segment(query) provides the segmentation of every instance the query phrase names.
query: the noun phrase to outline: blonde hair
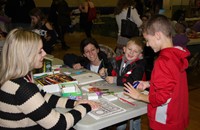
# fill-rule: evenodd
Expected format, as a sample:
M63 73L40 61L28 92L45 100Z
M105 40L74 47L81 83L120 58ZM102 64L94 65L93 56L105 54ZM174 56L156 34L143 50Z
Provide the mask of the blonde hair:
M134 37L132 38L128 41L126 46L127 46L132 43L133 43L140 47L143 52L144 46L145 48L144 39L141 37Z
M39 35L33 32L27 30L21 29L13 29L7 36L3 48L1 61L0 70L0 83L1 85L7 81L11 79L14 79L25 76L26 75L32 70L33 70L37 52L39 45L40 41L41 43L42 41Z

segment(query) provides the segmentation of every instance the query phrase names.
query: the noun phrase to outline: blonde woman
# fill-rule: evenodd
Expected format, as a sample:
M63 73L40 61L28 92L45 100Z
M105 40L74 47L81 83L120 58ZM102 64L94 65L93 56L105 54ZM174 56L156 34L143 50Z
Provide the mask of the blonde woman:
M51 94L44 93L43 91L39 91L38 87L34 83L33 78L31 72L34 69L41 68L43 64L43 60L46 53L42 47L42 41L39 35L33 32L20 29L15 29L10 32L6 38L2 54L2 62L0 70L0 113L0 129L14 130L15 129L26 129L33 130L52 129L63 130L70 129L90 111L99 107L99 105L92 101L85 100L81 100L77 101L66 98L62 98ZM68 108L73 108L66 113L62 114L54 110L55 107Z

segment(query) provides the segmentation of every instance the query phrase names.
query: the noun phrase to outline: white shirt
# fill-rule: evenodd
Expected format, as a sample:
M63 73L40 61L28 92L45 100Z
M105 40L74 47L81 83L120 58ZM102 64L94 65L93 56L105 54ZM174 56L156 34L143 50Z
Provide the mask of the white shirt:
M130 17L131 21L132 21L138 26L136 27L140 27L142 24L142 20L141 20L139 15L135 7L134 10L131 6L131 12ZM123 9L121 13L115 16L118 27L118 35L120 35L121 27L121 19L126 19L128 8L124 9Z
M90 70L93 72L98 73L99 66L90 65Z

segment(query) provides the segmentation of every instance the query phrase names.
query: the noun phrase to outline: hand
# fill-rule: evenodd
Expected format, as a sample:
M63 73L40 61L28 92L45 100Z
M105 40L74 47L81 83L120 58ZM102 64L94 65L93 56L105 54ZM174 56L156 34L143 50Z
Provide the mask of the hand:
M112 76L107 76L105 79L107 82L111 84L114 83L114 77Z
M132 86L133 85L129 83L125 84L127 83L123 84L125 85L124 90L125 90L124 94L129 96L133 98L134 99L138 100L140 95L141 95L141 92L136 89Z
M84 67L80 65L82 64L78 63L76 64L74 64L73 67L72 65L73 69L77 69L75 70L80 69Z
M145 90L145 89L150 87L149 81L138 81L140 82L137 87L137 89L141 90Z
M105 79L106 78L108 74L107 73L107 69L105 68L101 68L99 72L99 74L101 77L101 78Z
M85 100L77 100L75 106L81 104L89 104L91 106L92 110L98 110L96 109L100 108L100 103L94 101L83 99Z

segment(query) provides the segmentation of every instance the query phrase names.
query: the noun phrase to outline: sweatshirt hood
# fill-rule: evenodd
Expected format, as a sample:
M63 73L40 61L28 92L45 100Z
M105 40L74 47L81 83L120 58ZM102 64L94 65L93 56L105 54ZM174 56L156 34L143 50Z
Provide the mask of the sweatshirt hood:
M183 49L183 48L179 46L177 46L170 48L166 48L162 50L161 49L160 56L164 56L167 57L172 60L175 61L175 62L178 67L180 71L183 71L187 69L188 67L188 59L187 59L190 55L190 54L189 50L185 49Z

